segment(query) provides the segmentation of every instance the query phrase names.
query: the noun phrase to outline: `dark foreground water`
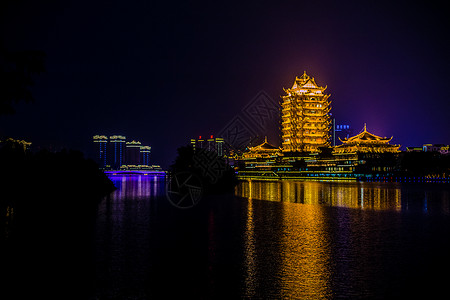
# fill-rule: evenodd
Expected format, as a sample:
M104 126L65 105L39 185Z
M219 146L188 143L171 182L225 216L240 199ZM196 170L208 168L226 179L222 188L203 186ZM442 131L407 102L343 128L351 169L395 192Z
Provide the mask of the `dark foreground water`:
M450 195L448 187L368 183L268 182L243 182L236 188L236 195L204 197L195 208L182 210L171 206L165 196L165 182L161 178L149 176L113 177L119 189L101 203L96 222L95 245L95 296L99 299L182 299L193 298L197 299L218 298L225 299L246 298L257 299L384 298L407 296L435 297L445 295L448 290L450 259Z

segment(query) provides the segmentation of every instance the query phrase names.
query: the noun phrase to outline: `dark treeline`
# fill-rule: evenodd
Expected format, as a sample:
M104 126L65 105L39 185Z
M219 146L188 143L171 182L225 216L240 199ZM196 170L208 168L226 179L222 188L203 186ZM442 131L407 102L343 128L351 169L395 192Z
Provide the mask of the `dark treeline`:
M92 289L93 281L93 238L96 212L100 199L115 189L113 184L92 160L85 159L82 153L77 151L63 151L56 153L45 151L34 153L25 150L24 146L21 142L10 139L0 144L0 240L4 245L1 250L2 268L4 275L2 281L6 283L8 296L13 299L21 296L21 292L27 291L46 298L55 298L58 294L63 298L72 297L80 299Z
M179 172L189 172L194 174L201 180L204 194L216 194L231 193L238 182L233 168L231 168L224 158L218 156L216 152L205 150L207 149L199 149L195 151L192 146L184 146L177 149L178 155L174 163L170 168L171 173L175 174Z
M425 176L450 177L450 154L445 155L438 152L403 152L400 156L400 171L410 176Z
M0 115L5 114L15 114L14 104L22 101L27 102L33 102L34 100L30 89L34 84L33 76L45 71L45 52L36 50L16 51L11 51L5 48L0 41Z

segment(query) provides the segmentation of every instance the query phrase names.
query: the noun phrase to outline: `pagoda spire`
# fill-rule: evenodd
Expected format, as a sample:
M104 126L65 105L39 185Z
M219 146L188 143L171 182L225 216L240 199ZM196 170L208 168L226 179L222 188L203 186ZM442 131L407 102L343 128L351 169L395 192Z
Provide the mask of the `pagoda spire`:
M304 71L303 75L298 78L304 81L306 81L311 78L307 75L306 71Z

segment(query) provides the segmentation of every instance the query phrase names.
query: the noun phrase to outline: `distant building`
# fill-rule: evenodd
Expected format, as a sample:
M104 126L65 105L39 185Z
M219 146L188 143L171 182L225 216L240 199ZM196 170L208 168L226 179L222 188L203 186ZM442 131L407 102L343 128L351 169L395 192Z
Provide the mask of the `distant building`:
M8 146L14 149L14 148L24 150L22 151L26 152L30 151L31 145L33 143L22 140L16 140L12 138L8 138L5 140L0 140L0 148L7 145L8 148Z
M449 145L439 144L424 144L422 148L424 152L438 152L442 154L448 154L450 146Z
M423 152L423 147L406 147L406 151L409 152Z
M140 149L140 154L141 160L140 158L141 165L150 166L150 159L151 147L149 146L141 146Z
M221 157L225 155L225 146L224 139L222 138L216 138L216 146L215 148L218 155L219 156Z
M110 164L113 169L118 170L124 163L125 150L126 138L125 136L117 135L113 135L115 136L110 136L109 141L109 158Z
M105 169L110 167L108 164L107 155L108 137L104 135L95 135L94 137L93 135L93 140L96 153L95 156L95 160L99 166L100 168Z
M440 144L425 144L421 147L406 147L406 151L409 152L438 152L441 154L445 155L449 154L450 145Z
M335 146L341 144L340 140L349 138L353 135L353 131L350 127L349 125L337 124L336 123L335 119L333 119L332 134L332 146Z
M141 159L140 149L142 145L139 141L134 141L134 140L130 142L126 142L125 163L127 165L134 165L136 166L141 164Z
M113 135L108 138L106 135L95 135L93 139L95 150L95 160L98 164L100 169L107 170L133 170L148 169L161 168L156 165L152 166L150 163L150 159L151 147L142 145L141 142L133 140L131 142L127 142L125 136L117 135Z
M199 149L207 149L205 150L216 152L218 156L224 156L224 139L222 138L216 138L215 139L213 135L211 135L207 138L201 136L200 135L198 139L191 139L191 145L195 151Z
M423 151L426 152L438 152L440 150L441 146L445 146L444 145L436 144L424 144L423 147Z

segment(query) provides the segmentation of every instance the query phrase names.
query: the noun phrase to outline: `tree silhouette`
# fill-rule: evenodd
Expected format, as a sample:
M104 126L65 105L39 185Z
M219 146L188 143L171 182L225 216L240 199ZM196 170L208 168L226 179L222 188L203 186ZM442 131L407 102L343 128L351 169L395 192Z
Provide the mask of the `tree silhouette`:
M45 71L44 60L45 62L45 52L35 50L19 51L9 51L0 44L0 115L10 114L14 114L15 110L13 104L21 101L30 102L35 101L29 88L34 85L33 75L38 74Z
M179 172L189 172L199 177L202 182L203 190L204 194L219 194L232 192L237 182L234 169L228 165L223 157L219 157L216 152L198 148L196 152L191 145L187 146L183 146L177 149L178 155L173 165L170 166L171 173L175 174ZM214 164L224 167L221 171L216 169L217 173L214 174ZM212 179L207 170L213 170Z

